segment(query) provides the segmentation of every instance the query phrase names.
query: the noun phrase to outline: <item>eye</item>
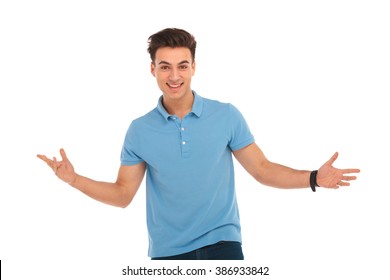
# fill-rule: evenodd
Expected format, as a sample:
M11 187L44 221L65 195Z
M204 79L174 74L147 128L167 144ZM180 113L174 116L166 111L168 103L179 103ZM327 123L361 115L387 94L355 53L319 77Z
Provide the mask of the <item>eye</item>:
M186 70L188 67L188 65L181 65L179 68L182 70Z
M164 65L159 68L162 70L167 70L170 68L168 66Z

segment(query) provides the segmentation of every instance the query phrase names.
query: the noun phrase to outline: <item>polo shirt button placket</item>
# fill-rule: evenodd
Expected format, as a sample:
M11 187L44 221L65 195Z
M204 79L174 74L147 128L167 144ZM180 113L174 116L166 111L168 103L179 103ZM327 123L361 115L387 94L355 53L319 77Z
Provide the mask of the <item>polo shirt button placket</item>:
M185 145L186 143L186 141L182 139L185 139L185 135L184 134L185 129L186 128L182 127L180 129L181 132L179 133L181 133L182 145Z
M189 138L188 137L188 132L186 128L187 127L183 125L184 120L183 118L180 128L181 144L182 157L185 158L191 157L190 156L190 146L188 143Z

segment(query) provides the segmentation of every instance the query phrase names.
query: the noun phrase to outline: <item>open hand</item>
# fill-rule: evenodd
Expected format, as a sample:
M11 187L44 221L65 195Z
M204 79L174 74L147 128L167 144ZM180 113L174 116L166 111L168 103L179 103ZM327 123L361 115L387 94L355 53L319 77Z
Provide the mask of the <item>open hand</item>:
M57 161L56 157L52 157L54 158L52 160L48 158L44 155L39 155L38 153L37 157L47 163L47 164L53 171L57 177L67 183L72 184L76 179L77 174L75 173L73 165L71 163L67 157L65 152L64 149L60 149L60 154L62 158L62 160L61 161Z
M317 175L317 184L322 187L329 188L333 188L337 189L341 186L348 186L350 185L349 181L354 180L358 177L354 176L347 175L350 173L358 173L361 171L358 169L338 169L332 166L338 156L337 151L324 165L319 168Z

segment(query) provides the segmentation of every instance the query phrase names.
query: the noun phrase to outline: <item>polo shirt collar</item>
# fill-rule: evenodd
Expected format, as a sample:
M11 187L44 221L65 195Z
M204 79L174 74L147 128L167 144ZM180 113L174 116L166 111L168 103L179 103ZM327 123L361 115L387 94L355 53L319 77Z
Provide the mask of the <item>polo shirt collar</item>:
M194 101L191 112L198 117L200 117L203 109L203 98L200 96L194 91L192 91L192 92L194 96ZM164 118L164 119L168 120L168 118L173 116L174 115L170 115L165 109L162 103L163 97L161 95L158 101L157 109Z

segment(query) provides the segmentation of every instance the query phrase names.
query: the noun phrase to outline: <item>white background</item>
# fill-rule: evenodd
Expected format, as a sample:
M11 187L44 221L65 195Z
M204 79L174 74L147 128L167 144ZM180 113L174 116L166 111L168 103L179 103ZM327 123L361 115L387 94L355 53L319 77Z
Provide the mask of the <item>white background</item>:
M245 260L238 265L270 266L271 279L389 279L389 192L388 185L389 134L390 20L385 1L264 1L101 1L0 1L0 8L0 173L0 256L4 279L125 279L120 270L127 266L156 266L147 256L147 240L144 183L129 208L119 209L96 202L58 180L47 166L35 156L39 153L59 157L58 149L64 147L79 173L97 180L116 180L120 151L130 121L155 107L160 92L149 70L150 59L146 51L148 36L166 27L185 28L197 38L197 71L192 86L202 96L232 103L240 109L249 124L258 144L269 159L299 169L316 169L338 151L340 155L334 166L342 168L360 168L362 172L352 186L335 191L320 189L314 194L309 189L285 191L261 186L236 164L236 186L242 220Z

